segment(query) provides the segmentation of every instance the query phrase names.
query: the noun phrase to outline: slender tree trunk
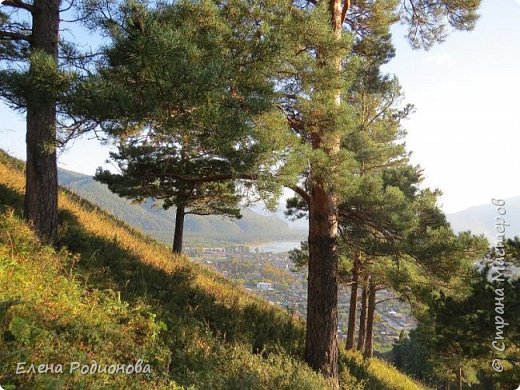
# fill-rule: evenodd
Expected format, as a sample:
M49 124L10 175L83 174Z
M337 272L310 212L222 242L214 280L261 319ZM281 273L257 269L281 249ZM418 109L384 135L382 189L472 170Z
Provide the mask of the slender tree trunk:
M462 367L459 366L457 372L457 378L458 386L458 390L462 390Z
M24 216L32 224L38 235L43 241L52 243L56 240L58 223L57 212L58 185L57 178L56 143L56 99L53 91L33 89L27 93L27 99L26 166L26 191L24 207ZM59 24L59 12L60 0L35 0L33 4L32 23L31 53L41 52L49 55L57 64L58 50ZM34 74L36 65L31 58L29 74Z
M371 278L369 283L368 300L367 320L366 331L366 338L364 355L368 358L372 357L373 353L373 328L374 318L376 303L376 287L373 278Z
M308 284L307 321L305 352L305 359L310 366L332 380L332 387L339 390L337 330L338 325L337 312L338 297L337 278L338 255L337 250L338 222L338 213L337 196L329 187L327 178L314 175L316 168L311 166L311 175L309 210L309 261ZM313 135L312 148L324 151L327 156L334 157L340 150L340 138L336 128L322 125ZM343 2L339 0L330 0L329 7L332 28L337 39L341 39L342 27L342 8ZM327 66L333 65L337 70L341 71L341 55L336 53L323 53L318 50L317 55L318 66ZM341 103L341 90L332 92L330 104L339 107Z
M186 212L185 211L185 206L182 202L181 204L177 205L176 214L175 228L173 245L172 252L178 254L182 253L183 249L183 241L184 221Z
M360 251L356 250L354 254L353 262L352 277L351 292L349 308L349 313L347 333L346 348L348 350L354 349L355 329L356 324L357 304L360 264Z
M366 275L363 282L361 304L361 309L359 323L359 333L357 346L357 350L363 351L365 346L366 332L367 317L368 307L368 284L370 275Z

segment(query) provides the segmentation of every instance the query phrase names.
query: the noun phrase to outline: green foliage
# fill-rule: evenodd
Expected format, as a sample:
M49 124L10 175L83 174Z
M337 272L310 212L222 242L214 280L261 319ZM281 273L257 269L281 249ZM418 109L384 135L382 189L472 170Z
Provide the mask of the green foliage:
M7 39L7 37L0 40L0 61L13 62L26 58L28 53L29 43L27 40L23 40ZM19 28L24 29L27 31L30 30L30 25L25 21L17 21L14 24L10 12L5 12L1 9L0 14L0 31L12 32L16 32Z
M377 283L400 293L403 298L416 305L424 304L428 294L423 291L424 283L441 284L464 273L469 263L485 252L488 243L482 238L466 233L455 235L437 204L440 191L420 188L423 180L422 170L417 166L410 165L409 156L402 142L404 134L401 124L411 110L410 106L399 107L402 92L396 80L386 78L378 73L379 62L371 57L361 58L367 67L360 71L358 82L351 88L352 94L349 104L356 109L351 125L342 140L342 148L350 152L356 164L350 168L351 180L340 190L339 223L342 241L338 247L340 252L340 273L343 281L351 281L352 259L355 251L360 251L363 259L359 272L370 273ZM297 197L288 200L288 215L298 218L307 216L308 205ZM306 264L308 253L307 246L292 252L292 258L299 265ZM377 67L371 70L374 60Z
M221 214L235 217L240 216L237 203L253 189L271 204L281 193L280 184L294 176L288 167L295 162L283 163L291 143L297 143L296 139L278 137L279 129L285 127L284 117L274 106L275 93L271 76L284 40L282 34L285 15L271 1L269 11L264 11L261 3L252 7L239 1L228 2L220 7L209 1L162 4L154 9L130 1L122 6L121 27L108 29L112 43L105 51L105 60L72 105L72 110L101 124L108 135L117 139L119 152L110 154L121 170L117 174L99 170L95 178L108 185L111 191L137 201L153 198L165 209L175 205L187 207L189 213L198 215Z
M516 357L519 350L518 339L520 334L517 322L520 285L516 276L512 274L502 283L492 281L489 261L481 261L479 270L473 269L468 278L461 280L466 285L465 289L443 289L432 297L427 311L420 316L418 328L410 333L410 337L400 340L393 349L397 366L410 374L428 381L433 384L445 381L456 382L456 368L461 367L463 372L463 382L478 388L508 389L517 385L520 373ZM490 364L494 358L499 358L503 363L504 371L499 373L492 371ZM491 345L498 335L500 342L504 343L505 348L504 352L497 352ZM497 334L497 316L501 316L509 325ZM514 250L514 240L510 240L506 250ZM496 307L497 297L504 297L498 301L502 306ZM423 359L415 359L418 355Z
M0 79L0 97L10 109L25 112L29 103L34 110L38 110L41 103L52 101L56 103L57 121L57 144L64 143L74 136L92 129L92 123L84 123L78 120L68 109L71 100L76 99L76 91L82 83L84 74L89 65L90 57L80 50L74 42L61 41L57 43L58 59L52 49L41 47L42 38L45 34L52 35L52 26L48 27L49 31L33 32L34 17L40 18L43 11L41 9L31 14L15 3L3 5L0 15ZM33 40L32 34L42 34ZM45 147L55 147L54 143ZM83 12L76 6L78 13Z
M413 48L423 48L428 49L438 42L443 42L446 38L448 26L458 30L467 31L473 29L478 19L477 11L480 4L480 0L437 0L431 1L413 0L409 2L404 2L403 9L402 18L408 25L408 36Z
M136 388L143 386L158 388L176 388L175 383L167 378L167 361L171 353L159 336L165 331L164 324L156 320L149 305L137 302L131 305L120 300L119 295L110 290L92 289L77 280L77 274L73 270L79 258L64 250L57 252L48 247L41 246L27 226L8 209L4 210L0 218L2 229L0 236L0 302L4 303L18 297L19 302L3 305L0 327L3 335L0 350L2 356L0 381L4 384L35 388L50 388L61 387L90 388L101 382L114 387ZM154 366L153 374L133 376L100 374L94 375L38 374L34 375L24 374L15 375L17 363L26 362L25 370L32 364L62 364L64 372L68 372L70 363L76 361L89 365L93 359L100 365L136 363L139 358Z

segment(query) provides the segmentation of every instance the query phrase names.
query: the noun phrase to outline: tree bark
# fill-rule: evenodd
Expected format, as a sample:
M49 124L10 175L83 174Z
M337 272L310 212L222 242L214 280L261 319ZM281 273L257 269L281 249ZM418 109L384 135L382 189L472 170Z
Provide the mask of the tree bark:
M368 299L367 317L366 334L366 338L364 354L365 357L368 358L372 357L373 353L373 327L374 319L376 304L376 286L372 277L369 284Z
M183 241L184 221L186 212L185 211L185 205L181 203L181 204L177 205L176 214L175 228L173 245L172 250L173 253L181 254L183 250Z
M363 282L362 292L361 305L361 309L359 323L359 333L358 337L357 350L363 351L365 346L366 332L368 301L368 284L370 275L366 275Z
M33 226L38 236L45 242L53 243L56 239L58 224L57 210L58 192L56 149L56 99L51 91L39 91L35 89L27 92L26 145L26 192L24 206L24 216ZM57 63L58 53L59 21L59 12L60 0L35 0L33 5L32 22L31 53L42 52L49 56ZM35 72L35 62L31 59L29 71L29 76Z
M360 251L356 250L354 254L353 262L351 292L349 308L349 314L347 332L346 349L350 350L354 349L355 329L356 324L357 304L359 282L360 262Z
M338 358L337 333L337 265L338 261L336 244L337 228L337 214L334 209L335 203L322 187L314 186L311 193L312 200L310 204L309 250L308 294L307 311L307 324L305 358L311 367L328 377L337 378L338 372L337 362Z

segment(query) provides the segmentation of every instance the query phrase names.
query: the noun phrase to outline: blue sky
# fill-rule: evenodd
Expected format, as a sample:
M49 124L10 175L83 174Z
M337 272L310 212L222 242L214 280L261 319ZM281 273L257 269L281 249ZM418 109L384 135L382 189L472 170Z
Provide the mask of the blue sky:
M394 39L397 50L396 58L384 68L387 72L396 74L402 85L406 101L415 105L416 111L405 124L408 134L406 141L409 150L413 152L412 161L425 169L426 185L441 189L444 194L440 203L446 212L454 212L474 205L489 203L491 198L507 198L520 195L520 182L516 176L520 169L520 0L482 0L481 18L473 32L455 32L450 34L446 42L426 52L411 49L404 38L404 30L398 25L394 30ZM98 166L103 165L108 156L108 148L87 137L70 144L59 159L59 165L64 168L92 175ZM17 157L24 158L25 150L24 118L2 106L0 110L0 147ZM77 35L78 40L85 37Z

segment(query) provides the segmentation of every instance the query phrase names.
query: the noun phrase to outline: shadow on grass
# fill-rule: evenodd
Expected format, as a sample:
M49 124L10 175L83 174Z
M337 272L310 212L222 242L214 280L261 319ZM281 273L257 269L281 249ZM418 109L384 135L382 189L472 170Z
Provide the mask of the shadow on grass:
M252 353L264 352L275 346L281 347L288 353L294 356L302 355L303 329L295 326L288 315L283 315L253 302L247 305L238 306L238 302L217 302L215 296L208 291L203 290L194 283L196 276L194 269L188 265L177 268L171 273L142 262L140 258L128 250L116 239L94 234L83 227L75 215L67 210L59 209L60 230L59 247L65 247L70 251L81 256L76 271L88 288L109 289L121 292L121 299L131 303L140 301L150 305L155 313L168 327L168 341L175 360L176 351L182 351L190 341L190 335L205 334L227 342L240 342L250 346ZM16 214L21 216L23 208L23 194L0 184L0 207L14 209ZM188 370L202 370L201 364L216 366L216 362L207 361L201 362L201 356L184 356L184 365ZM81 199L78 203L92 213L100 209ZM135 238L139 240L150 240L136 233ZM172 372L173 376L178 380L183 380ZM69 193L76 200L80 199L74 195ZM175 370L174 360L171 369ZM125 224L114 220L118 224Z
M0 211L3 212L8 208L12 209L17 217L23 218L24 198L21 193L17 191L2 184L0 184Z

